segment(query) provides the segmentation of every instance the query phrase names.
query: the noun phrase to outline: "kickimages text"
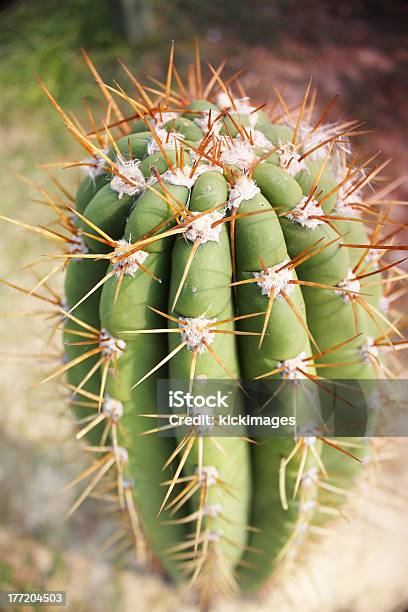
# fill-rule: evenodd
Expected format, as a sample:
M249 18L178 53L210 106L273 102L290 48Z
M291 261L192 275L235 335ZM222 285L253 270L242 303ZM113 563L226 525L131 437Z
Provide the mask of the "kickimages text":
M296 427L296 418L293 416L288 417L284 416L266 416L244 415L213 415L209 414L179 415L174 414L169 417L169 425L175 426L219 427L270 427L275 429L286 426Z

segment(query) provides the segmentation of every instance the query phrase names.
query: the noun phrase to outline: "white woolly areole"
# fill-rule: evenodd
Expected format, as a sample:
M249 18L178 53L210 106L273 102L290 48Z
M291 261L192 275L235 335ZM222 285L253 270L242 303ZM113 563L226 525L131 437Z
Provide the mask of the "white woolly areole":
M224 149L220 158L221 162L228 165L235 165L243 170L248 170L255 160L255 155L250 144L246 142L241 138L234 138L234 145L228 146Z
M353 208L352 205L356 203L356 198L352 198L352 201L348 201L347 199L342 199L338 198L335 208L336 213L341 216L346 217L360 217L360 210Z
M310 217L322 216L324 214L322 208L316 199L304 196L299 201L295 207L287 214L287 218L298 223L304 227L310 229L314 229L324 222L323 220Z
M231 98L226 92L220 92L217 97L216 103L220 110L225 110L226 108L230 108L232 107L232 103Z
M372 360L377 358L379 354L379 350L375 344L375 338L368 336L365 342L358 350L359 356L366 364L370 365L372 364Z
M305 489L309 489L317 485L319 479L317 467L312 467L302 475L301 480L301 484Z
M85 164L80 166L81 171L86 175L90 177L94 180L98 176L104 173L105 169L105 159L99 154L95 153L92 157L87 158L81 161L81 164ZM102 149L101 153L107 155L108 150Z
M268 139L261 131L257 130L251 130L250 135L254 146L261 147L270 148L274 148L272 144Z
M299 372L297 368L305 369L306 366L303 362L306 357L307 356L305 352L301 352L300 354L293 358L282 361L277 363L277 368L284 368L281 372L281 377L285 379L295 380L300 379L306 379L305 375Z
M221 512L221 504L209 504L204 506L203 511L203 515L206 516L214 517L218 516Z
M114 358L119 357L120 353L124 351L126 347L126 342L123 340L114 338L105 328L101 328L100 335L99 344L102 349L102 354L107 357Z
M282 299L281 292L290 293L294 288L294 284L289 284L289 281L293 279L293 272L287 267L281 270L279 269L286 265L291 261L289 259L285 259L280 263L266 269L266 273L263 271L253 273L253 277L260 279L256 286L260 287L262 295L269 296L273 293L277 299Z
M308 154L308 158L313 161L322 160L328 153L330 146L329 142L323 145L322 143L335 136L341 132L341 124L334 123L321 125L315 129L311 124L302 123L298 129L299 138L302 144L302 148L307 152L317 147L316 150ZM348 156L350 153L350 148L349 141L346 136L339 136L334 142L337 150L333 153L343 152ZM290 127L295 128L295 124L291 124Z
M129 455L127 450L123 447L117 446L114 450L116 459L118 463L122 464L127 463L129 459Z
M149 254L143 250L139 250L125 258L112 265L112 269L115 270L115 275L118 279L122 273L128 276L134 277L140 266L147 258ZM133 244L125 239L121 239L115 242L119 250L118 255L122 255L122 249Z
M353 205L362 203L362 199L357 190L348 196L346 192L350 191L350 186L347 187L343 186L338 190L337 194L336 211L339 215L349 217L358 217L361 215L361 211L359 209L353 208Z
M260 192L260 188L257 186L255 181L249 178L244 174L239 177L234 185L230 190L229 206L233 208L238 208L243 201L250 200Z
M215 113L209 110L205 110L207 111L203 111L200 117L194 119L194 121L206 135L209 131L216 136L218 136L223 126L221 120L219 119L215 122ZM210 130L208 128L210 122Z
M214 466L202 466L201 468L197 467L195 470L195 474L198 476L201 483L205 483L207 487L212 486L216 484L219 477L218 469Z
M349 268L346 275L343 280L336 285L340 288L345 289L349 292L335 291L336 294L342 297L345 302L351 302L354 295L360 292L360 282L355 276L351 268Z
M141 162L137 160L126 160L121 157L117 157L116 162L118 173L127 179L127 181L118 176L114 175L110 183L111 189L117 192L120 200L125 195L131 196L139 193L145 188L146 182L139 168Z
M110 418L112 421L117 422L123 415L123 404L118 400L107 395L106 395L104 399L102 407L102 411L106 417Z
M190 222L184 235L189 240L192 242L198 241L200 244L204 244L210 241L219 242L220 233L223 225L221 223L213 227L213 224L225 217L225 211L212 211L214 212L204 214L191 212L194 217L199 216L197 219Z
M249 123L253 128L256 124L258 118L256 112L255 114L256 107L250 105L248 96L244 98L234 99L234 103L238 113L244 115L248 116Z
M298 128L298 136L304 150L310 150L319 145L332 135L331 131L327 130L323 127L320 127L313 131L313 126L305 124L301 124ZM316 161L324 158L327 153L330 144L325 145L321 146L308 156L310 159Z
M203 353L207 350L204 342L211 345L215 337L214 331L210 329L211 324L215 323L218 319L207 319L202 316L193 318L184 317L180 317L180 319L183 323L178 326L182 329L181 334L181 340L185 343L187 348L192 351L195 350L199 353Z
M317 438L314 436L303 436L303 443L307 446L313 446L316 442Z
M164 149L173 149L175 145L175 142L180 135L176 132L167 132L165 128L157 127L155 130L156 135L159 139ZM153 135L148 142L147 149L147 153L150 155L161 150L156 140Z
M158 114L155 118L156 125L160 127L169 121L173 119L179 118L179 114L174 112L160 112L162 113L158 113Z
M315 161L322 160L327 155L330 145L329 143L322 145L323 142L329 138L335 135L336 131L332 125L321 126L313 131L313 127L305 124L300 126L299 127L299 137L304 150L309 151L317 147L316 150L309 154L308 156L310 160Z
M213 531L209 531L207 537L209 542L219 542L224 533L223 530L215 530Z
M183 169L177 168L174 169L174 173L170 170L166 171L161 178L171 184L176 185L183 186L191 189L200 175L212 169L214 169L205 164L200 164L194 168L194 173L192 174L193 167L189 165L185 165Z
M226 92L221 92L217 98L217 106L222 110L229 108L233 114L233 112L237 112L238 114L247 115L249 118L250 125L253 126L257 123L257 118L255 111L256 107L250 105L248 97L238 98L231 98Z
M83 237L80 233L76 232L71 235L67 244L68 253L73 254L85 254L89 252Z
M250 97L244 97L242 98L238 98L234 99L234 103L236 107L238 112L242 114L251 114L257 108L249 104Z
M276 151L279 157L279 167L284 170L288 172L291 176L295 176L297 174L303 169L305 168L305 164L303 160L299 162L301 156L296 150L295 146L290 142L281 143L279 149Z

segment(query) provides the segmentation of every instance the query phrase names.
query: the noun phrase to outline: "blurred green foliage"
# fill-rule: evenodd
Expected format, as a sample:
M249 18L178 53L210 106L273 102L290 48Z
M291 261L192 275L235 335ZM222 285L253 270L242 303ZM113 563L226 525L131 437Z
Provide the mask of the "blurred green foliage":
M36 72L59 102L67 109L77 109L84 95L91 101L97 92L94 81L85 65L80 52L81 47L85 48L107 82L120 75L121 83L125 81L123 73L119 68L115 58L120 57L138 72L161 74L162 67L167 59L171 40L178 31L173 27L169 3L163 0L72 0L65 2L58 0L15 0L7 2L0 12L0 81L1 85L0 110L3 125L16 125L16 116L22 115L28 121L38 120L44 108L48 108L43 94L34 77ZM178 41L188 40L190 52L192 35L188 27ZM50 127L56 126L52 117Z
M215 65L229 56L231 70L247 65L247 59L254 50L269 51L274 58L284 58L296 64L303 64L307 55L324 58L336 49L368 50L360 62L362 78L374 83L376 91L389 92L401 77L406 24L408 16L408 3L401 0L385 3L381 0L345 0L340 3L324 0L299 5L298 0L261 0L253 4L247 0L86 0L7 0L0 12L0 111L3 125L10 126L38 123L50 133L60 120L51 112L32 74L36 72L54 95L65 108L77 111L83 95L92 102L97 93L93 78L84 64L79 50L82 46L88 51L107 83L116 77L121 84L126 84L126 77L115 62L118 55L143 79L147 73L161 78L165 68L171 39L177 42L176 54L178 70L183 73L191 55L193 37L199 37L203 56ZM352 99L350 106L368 104L364 112L369 116L373 96L366 94L370 87L357 85L353 66L342 65L332 73ZM372 67L370 62L377 61L371 52L385 54L385 62L398 61L390 68ZM364 100L354 100L353 87L364 94ZM388 107L386 102L381 114L386 115Z
M112 2L95 2L91 0L74 0L70 2L63 2L52 0L41 0L41 2L30 1L14 2L3 12L0 29L0 80L2 87L0 106L3 121L7 121L13 111L33 108L44 102L44 96L35 82L33 73L37 72L53 93L61 102L69 104L74 100L78 101L78 87L81 80L81 95L90 95L94 87L91 79L78 79L79 71L85 72L79 48L83 47L92 49L93 56L99 65L110 67L117 54L126 55L126 46L121 36L117 17Z

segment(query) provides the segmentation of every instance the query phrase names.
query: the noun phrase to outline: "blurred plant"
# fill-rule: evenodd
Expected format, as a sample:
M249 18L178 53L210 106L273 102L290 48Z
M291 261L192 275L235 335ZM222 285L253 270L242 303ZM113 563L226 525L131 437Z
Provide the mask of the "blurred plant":
M155 25L154 8L157 3L153 0L117 0L116 4L118 4L120 24L124 34L130 43L140 43L147 35L151 35Z
M77 83L79 70L83 68L78 50L82 46L92 48L94 54L109 73L112 57L112 46L118 54L127 52L120 32L119 23L113 3L108 2L96 3L91 0L78 0L68 3L45 0L41 3L31 2L18 2L12 4L3 16L3 23L1 30L0 52L3 59L0 63L0 78L2 85L1 108L3 121L8 119L14 109L38 107L42 95L34 84L33 71L41 71L61 99L66 102L78 99ZM92 94L92 80L81 84L82 95Z

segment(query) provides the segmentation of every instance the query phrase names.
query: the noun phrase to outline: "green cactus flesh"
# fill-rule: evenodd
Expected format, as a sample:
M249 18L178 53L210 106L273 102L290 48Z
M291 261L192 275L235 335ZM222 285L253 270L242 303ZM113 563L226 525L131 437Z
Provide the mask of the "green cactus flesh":
M208 603L218 594L261 589L282 567L295 561L299 546L337 512L360 469L367 445L355 438L328 441L304 433L298 437L248 440L246 435L214 438L201 436L195 431L170 437L158 436L156 381L161 378L190 381L270 378L278 380L381 379L383 371L379 346L392 328L382 307L389 290L379 255L364 246L375 242L380 226L363 222L364 197L360 191L369 181L371 170L350 158L349 143L355 124L325 124L315 119L313 107L306 94L299 111L286 110L279 120L252 106L246 98L236 98L216 74L203 93L200 69L187 87L172 82L170 73L161 94L139 88L135 99L119 90L102 90L115 114L112 126L86 138L48 95L89 155L83 166L86 175L77 191L75 213L68 207L70 246L65 278L64 333L66 369L81 436L105 451L100 470L116 469L120 508L128 511L138 554L176 582L190 581ZM283 389L279 401L290 409L293 393ZM131 121L115 102L121 99L130 104ZM307 399L302 398L297 410L307 410ZM373 219L381 224L380 212Z

